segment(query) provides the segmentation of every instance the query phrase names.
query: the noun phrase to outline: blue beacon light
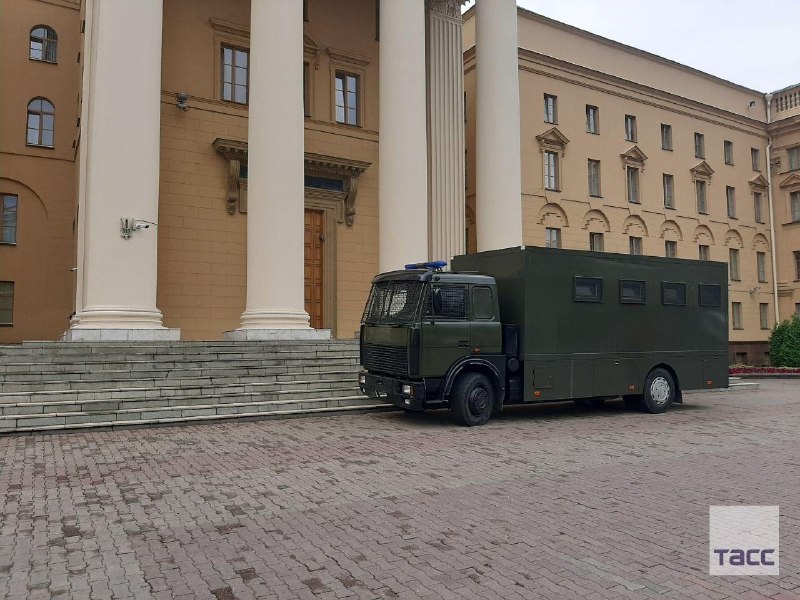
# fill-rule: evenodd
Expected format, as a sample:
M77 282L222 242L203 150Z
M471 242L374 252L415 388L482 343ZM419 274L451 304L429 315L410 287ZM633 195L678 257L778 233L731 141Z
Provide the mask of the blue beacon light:
M436 261L406 264L404 268L407 270L418 269L439 270L444 269L447 265L447 261L443 261L439 260L441 261Z

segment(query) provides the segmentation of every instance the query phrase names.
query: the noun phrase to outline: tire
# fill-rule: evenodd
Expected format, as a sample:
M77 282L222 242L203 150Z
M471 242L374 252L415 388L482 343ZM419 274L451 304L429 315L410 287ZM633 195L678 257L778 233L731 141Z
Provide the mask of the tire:
M624 403L627 409L635 411L641 411L643 399L641 395L624 395L623 398Z
M464 373L457 379L450 396L450 407L454 420L461 425L470 426L477 426L485 424L490 418L494 405L494 389L490 381L485 375L478 373Z
M655 368L648 374L643 392L642 409L646 412L656 414L665 412L675 400L677 388L673 376L666 370L662 368Z

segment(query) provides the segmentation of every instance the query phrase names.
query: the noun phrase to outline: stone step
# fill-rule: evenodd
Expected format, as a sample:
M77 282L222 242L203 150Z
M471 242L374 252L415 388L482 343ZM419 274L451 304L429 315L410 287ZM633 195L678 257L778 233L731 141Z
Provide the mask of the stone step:
M382 403L377 404L372 400L360 395L353 395L336 398L309 398L301 400L284 400L252 401L226 404L184 405L157 408L147 407L109 411L54 412L37 415L16 415L0 416L0 432L14 432L136 425L175 423L236 418L250 418L281 417L332 413L362 410L392 410L390 406Z
M358 387L355 378L325 380L313 379L278 382L271 381L235 384L214 384L200 385L196 382L192 385L175 381L171 386L151 387L124 387L118 388L100 387L96 389L66 389L35 391L0 392L0 405L55 401L73 401L133 399L203 395L224 395L236 393L287 391L285 392L307 392L311 390L321 390L352 389Z
M300 364L288 366L238 368L218 369L161 369L127 371L121 370L97 371L85 373L30 373L0 374L0 392L8 392L32 390L96 388L98 383L109 382L111 387L130 385L138 386L137 381L153 382L148 385L157 385L161 381L189 381L212 379L220 382L229 381L257 381L261 378L286 381L317 376L329 379L336 374L346 377L353 376L360 371L359 365L351 363L331 365L306 365Z

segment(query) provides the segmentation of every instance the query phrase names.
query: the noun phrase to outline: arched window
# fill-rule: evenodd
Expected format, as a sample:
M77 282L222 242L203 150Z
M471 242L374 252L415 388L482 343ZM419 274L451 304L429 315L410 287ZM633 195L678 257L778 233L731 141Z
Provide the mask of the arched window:
M28 104L27 129L27 145L36 146L48 147L52 148L54 139L54 107L52 103L46 99L42 98L35 98Z
M29 56L31 60L53 63L57 63L57 34L51 27L44 25L38 25L30 31L30 51Z

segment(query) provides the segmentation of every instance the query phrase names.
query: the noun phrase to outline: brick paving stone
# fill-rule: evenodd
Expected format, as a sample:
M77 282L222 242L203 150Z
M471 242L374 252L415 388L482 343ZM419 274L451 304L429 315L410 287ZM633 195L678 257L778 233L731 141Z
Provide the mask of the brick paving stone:
M445 412L412 415L390 413L146 429L0 436L0 598L308 599L469 598L617 599L640 598L800 600L800 427L800 382L769 380L758 392L688 395L686 404L659 416L628 412L616 401L597 411L569 404L515 408L480 429L454 427ZM781 506L781 576L777 578L714 578L707 575L708 506L712 504L777 504Z

